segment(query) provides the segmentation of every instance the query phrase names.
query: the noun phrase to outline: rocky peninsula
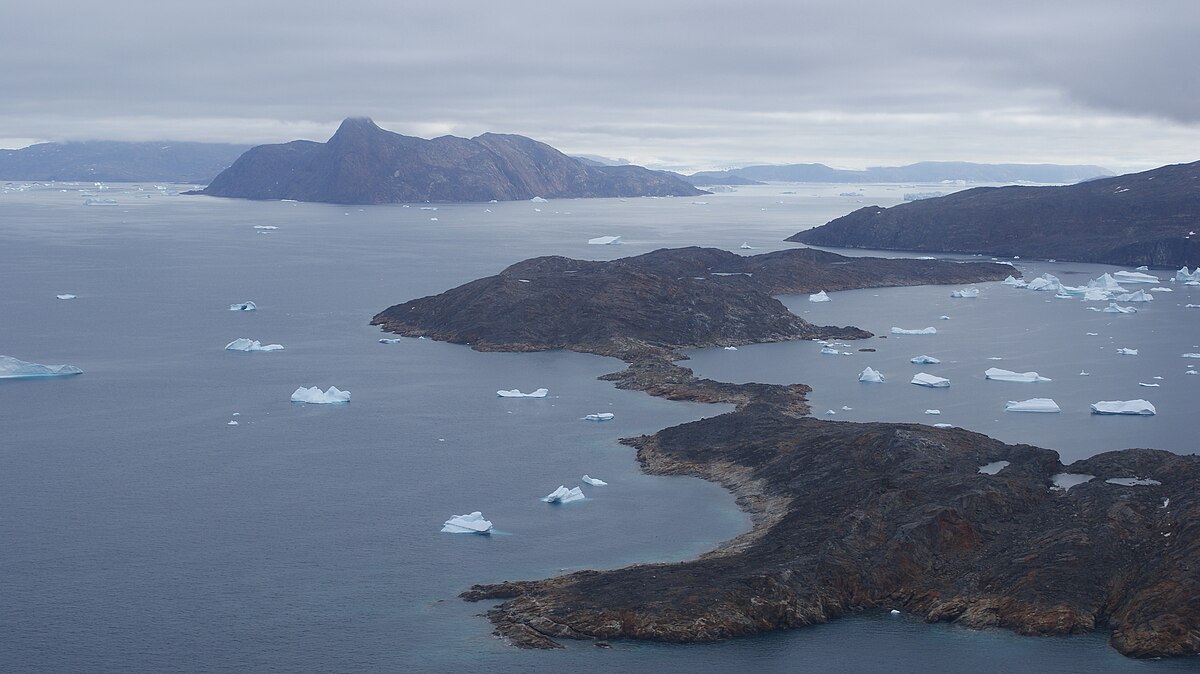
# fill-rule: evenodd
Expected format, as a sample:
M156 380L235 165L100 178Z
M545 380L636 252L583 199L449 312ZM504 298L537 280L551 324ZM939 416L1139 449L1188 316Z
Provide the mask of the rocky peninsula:
M1145 265L1172 268L1200 263L1200 161L1059 187L1025 187L975 188L936 198L923 199L887 208L869 205L819 227L794 234L786 240L814 245L861 248L941 252L973 253L1126 265Z

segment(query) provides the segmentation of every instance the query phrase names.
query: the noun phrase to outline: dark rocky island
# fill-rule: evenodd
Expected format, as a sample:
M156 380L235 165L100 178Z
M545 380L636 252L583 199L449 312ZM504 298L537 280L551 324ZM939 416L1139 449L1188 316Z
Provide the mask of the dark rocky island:
M65 181L114 181L119 182L158 181L205 184L233 163L249 147L244 145L188 142L137 142L90 141L86 142L43 143L16 150L0 150L0 179L10 180Z
M706 193L673 175L632 165L600 166L569 157L550 146L522 136L486 133L471 139L445 136L429 140L384 131L369 119L346 119L327 143L300 141L252 148L213 180L201 193L214 196L259 199L281 199L348 204L369 204L415 202L467 202L548 198L667 196L691 196Z
M1200 264L1200 161L1061 187L1027 187L975 188L938 198L924 199L887 208L875 206L862 208L816 228L795 234L787 240L827 246L942 252L976 253L1127 265L1147 265L1172 268Z

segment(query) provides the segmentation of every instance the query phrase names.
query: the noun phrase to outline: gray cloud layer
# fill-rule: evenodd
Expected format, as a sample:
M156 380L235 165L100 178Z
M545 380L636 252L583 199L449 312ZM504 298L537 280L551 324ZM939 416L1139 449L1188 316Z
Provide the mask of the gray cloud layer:
M752 161L821 161L851 165L932 159L1087 161L1125 167L1200 159L1200 39L1200 5L1188 0L1160 0L1153 3L1059 0L1052 2L754 2L745 6L707 1L613 0L603 3L504 1L326 3L270 0L176 4L135 0L113 6L93 3L10 3L0 29L0 139L184 139L271 142L298 137L325 138L343 116L369 114L387 128L418 135L473 134L489 130L523 133L574 151L626 156L636 161L702 167Z

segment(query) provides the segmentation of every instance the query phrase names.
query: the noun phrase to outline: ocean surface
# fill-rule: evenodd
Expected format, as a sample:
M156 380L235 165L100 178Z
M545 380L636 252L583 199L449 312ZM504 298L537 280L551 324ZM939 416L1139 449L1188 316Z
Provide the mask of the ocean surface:
M722 488L693 478L645 476L619 439L729 410L728 406L672 402L614 388L595 377L624 367L617 360L573 353L501 354L419 339L384 345L369 318L392 304L436 293L540 254L608 260L668 246L702 245L755 253L790 247L782 238L867 204L895 205L904 193L947 189L928 185L768 185L697 198L604 200L358 207L173 196L183 185L10 185L0 188L0 353L36 363L78 365L85 374L64 379L0 380L0 671L546 671L596 666L621 671L692 669L963 671L999 667L1014 671L1169 671L1196 669L1197 659L1139 662L1115 654L1103 633L1065 638L1028 638L869 613L807 629L696 647L617 642L608 650L569 641L561 652L521 652L492 637L481 605L455 598L473 583L540 578L571 570L690 559L747 529L749 522ZM1132 445L1196 453L1198 376L1183 375L1199 339L1200 289L1177 287L1130 317L1086 311L1085 303L987 283L977 299L951 299L941 286L835 292L829 304L782 298L813 323L854 324L884 336L891 327L938 327L938 334L850 342L847 356L824 356L811 341L695 351L689 365L702 375L730 381L804 382L813 386L813 413L839 419L944 422L1058 450L1069 460ZM1150 418L1099 418L1086 413L1091 401L1148 398L1160 412ZM1028 277L1049 271L1073 285L1115 267L1017 261ZM479 509L496 525L491 537L438 533L444 519ZM353 392L347 405L315 406L288 402L297 386L332 386ZM1003 401L1052 396L1064 410L1058 416L1004 413ZM982 380L991 366L1038 372L1054 381L1028 385ZM538 501L559 485L583 487L587 500L557 508ZM223 345L241 336L286 347L273 353L227 353ZM918 389L906 380L921 370L952 379L949 391ZM547 399L501 399L496 389L549 387ZM868 364L886 374L883 385L859 385L856 374ZM622 246L588 246L589 237L622 235ZM906 360L923 352L944 362L919 368ZM257 302L258 312L230 312L228 304ZM583 421L592 412L614 412L611 422ZM607 488L581 484L583 473L608 481Z

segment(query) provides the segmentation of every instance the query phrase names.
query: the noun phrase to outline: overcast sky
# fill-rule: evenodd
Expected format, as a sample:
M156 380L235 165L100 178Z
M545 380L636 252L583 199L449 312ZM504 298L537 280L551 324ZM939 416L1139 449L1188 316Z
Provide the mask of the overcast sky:
M592 153L659 167L703 170L759 163L821 162L848 169L931 160L1091 163L1122 171L1200 159L1200 1L1053 0L992 2L798 1L775 2L503 0L375 0L340 3L296 0L63 2L7 2L0 18L0 148L51 140L191 140L262 143L297 139L325 140L345 116L369 116L386 129L424 137L501 132L524 134L572 153Z

